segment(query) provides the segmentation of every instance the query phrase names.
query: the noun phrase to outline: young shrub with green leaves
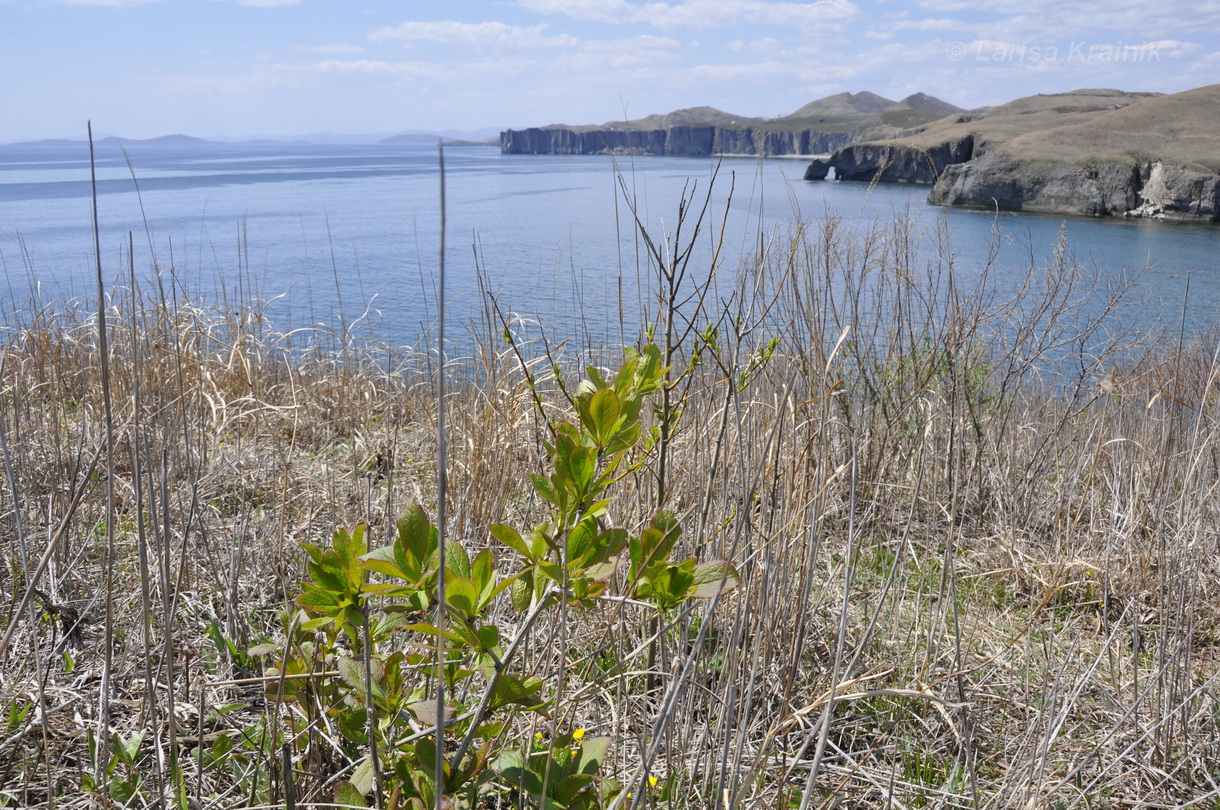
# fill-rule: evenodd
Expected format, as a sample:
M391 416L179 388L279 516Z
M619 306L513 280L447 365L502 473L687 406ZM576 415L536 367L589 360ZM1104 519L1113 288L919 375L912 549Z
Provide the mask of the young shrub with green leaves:
M505 743L516 714L547 717L555 704L570 710L575 697L549 691L540 675L522 670L518 656L541 614L561 602L588 609L604 599L629 597L668 612L689 598L712 597L736 586L737 575L730 563L669 560L681 532L674 515L661 511L637 534L608 524L615 482L650 458L640 413L665 373L655 345L639 351L630 350L612 381L593 368L574 396L576 421L555 424L548 475L531 474L532 487L548 506L548 516L526 536L504 523L489 527L494 538L521 556L519 568L506 575L490 548L471 556L458 542L445 546L444 622L426 618L434 610L441 563L436 530L417 504L400 520L393 545L368 551L363 528L336 532L329 549L305 543L310 578L295 601L300 612L286 617L287 648L281 652L268 693L298 706L290 732L299 756L329 772L339 802L361 804L375 795L388 808L431 808L439 790L457 806L475 807L489 791L520 807L595 808L612 799L621 788L599 774L612 740L607 737L583 738L584 731L558 735L543 746L514 747ZM436 681L442 680L448 700L445 708L443 785L436 785ZM522 616L512 627L493 623L493 607L505 590Z

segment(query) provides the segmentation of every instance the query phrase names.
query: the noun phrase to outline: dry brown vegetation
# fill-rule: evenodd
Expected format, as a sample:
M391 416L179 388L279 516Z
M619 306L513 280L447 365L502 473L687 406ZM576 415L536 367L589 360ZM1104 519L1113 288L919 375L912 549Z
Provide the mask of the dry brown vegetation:
M648 613L621 613L608 647L607 614L560 613L566 644L538 643L529 654L540 671L588 677L572 705L554 706L554 720L614 737L611 773L631 773L646 746L662 740L654 771L667 786L641 803L661 807L926 807L1065 808L1215 806L1220 796L1217 678L1220 469L1212 340L1145 354L1105 332L1107 312L1120 297L1060 253L1013 299L998 298L986 267L954 268L946 235L903 220L870 229L832 218L774 240L737 272L734 296L696 311L657 307L658 321L714 329L673 347L673 401L681 407L664 469L651 459L623 481L611 509L619 526L644 525L660 499L681 518L689 555L733 559L742 584L710 614L695 606L656 625ZM104 789L82 794L86 778L111 780L89 739L103 719L122 741L144 732L130 759L145 780L130 807L156 806L166 793L168 749L178 747L186 795L200 807L281 806L286 777L317 788L301 801L332 802L328 779L302 758L284 775L277 742L263 735L288 708L265 699L251 645L283 635L281 617L304 573L299 541L323 542L335 528L365 523L380 541L410 500L435 511L435 354L352 344L325 353L275 331L253 304L236 312L163 298L157 289L121 292L107 306L111 352L105 387L94 312L46 306L5 334L0 419L11 461L0 514L6 560L5 644L0 714L0 806L113 806ZM490 545L489 522L529 525L543 513L526 477L541 468L546 419L570 407L536 345L522 347L526 365L489 330L473 357L450 368L451 532L472 549ZM616 661L613 679L572 663L602 656ZM664 726L651 726L662 694L678 701ZM107 462L106 390L111 400L115 455ZM65 642L74 616L83 621L79 640ZM221 736L234 743L225 757L212 757ZM692 290L723 269L702 267Z

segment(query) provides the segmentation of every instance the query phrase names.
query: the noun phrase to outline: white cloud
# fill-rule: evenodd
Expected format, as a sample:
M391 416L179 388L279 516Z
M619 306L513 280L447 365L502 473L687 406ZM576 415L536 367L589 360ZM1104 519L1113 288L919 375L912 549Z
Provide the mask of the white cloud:
M577 19L616 23L629 22L634 13L633 7L625 0L518 0L518 5L531 10L548 14L562 14Z
M300 0L233 0L241 5L253 7L262 7L267 8L294 5L300 2Z
M771 37L765 37L760 39L754 40L749 43L749 47L753 50L761 52L774 52L782 49L782 43L778 40Z
M325 54L352 54L363 53L366 49L357 45L342 43L336 43L334 44L318 45L312 46L300 45L294 46L294 50L308 53Z
M838 27L859 16L859 8L849 0L820 0L808 3L776 2L765 0L686 0L673 4L662 2L630 3L625 0L516 0L520 6L536 12L566 15L575 19L612 23L642 23L661 28L701 28L733 26L742 22L756 24L781 26L809 30Z
M893 27L898 30L918 30L922 31L941 30L951 31L969 29L969 24L959 20L939 18L927 18L929 19L913 20L905 19L896 21Z
M519 53L537 61L545 54L550 54L549 59L560 61L548 67L568 73L613 69L672 61L682 46L677 39L645 35L618 39L582 39L568 35L546 35L546 23L527 28L495 22L476 23L444 22L409 22L375 31L369 35L372 40L400 40L406 43L427 42L451 46L460 46L468 51L489 51L497 53Z
M448 21L426 22L410 21L398 25L375 30L368 36L372 40L400 40L406 43L425 42L480 48L529 49L573 46L578 40L568 35L548 36L543 33L548 26L544 23L528 28L497 22L467 23Z
M585 40L577 51L563 54L561 64L554 67L571 72L593 72L674 61L681 46L677 40L661 37L641 36L632 38L616 40Z
M442 67L434 63L409 61L405 62L396 62L365 60L344 61L340 60L326 60L311 67L317 72L353 76L383 76L397 79L420 78L440 78Z
M138 5L156 2L160 2L160 0L51 0L57 4L70 5L94 6L109 7L117 7L129 5Z

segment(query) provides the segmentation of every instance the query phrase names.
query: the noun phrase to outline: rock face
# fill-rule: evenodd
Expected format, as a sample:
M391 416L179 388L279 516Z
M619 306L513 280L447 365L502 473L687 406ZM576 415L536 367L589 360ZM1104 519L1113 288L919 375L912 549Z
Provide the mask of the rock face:
M854 131L827 133L813 129L794 129L778 130L747 126L735 127L685 125L653 130L626 130L602 128L583 130L560 128L535 128L501 132L501 151L505 154L623 154L689 156L732 155L770 156L823 154L832 152L858 139L859 133Z
M583 131L556 128L550 129L531 128L524 130L511 130L501 133L501 151L506 154L638 154L661 155L666 154L667 131L663 130L631 131L602 129Z
M1001 152L994 152L978 160L949 167L929 194L928 202L942 205L960 205L1093 216L1111 215L1197 221L1220 221L1220 176L1210 175L1157 161L1135 165L1107 162L1084 166L1048 161L1019 161Z
M832 168L838 180L932 183L927 202L934 204L1090 216L1145 217L1176 220L1220 222L1220 177L1158 160L1135 164L1108 160L1085 165L1047 160L1020 160L999 149L987 151L968 138L920 150L904 145L861 144L845 147L825 160L814 160L806 170L805 180L824 180Z
M849 145L836 151L828 161L815 161L806 172L806 179L825 179L829 169L834 168L836 179L871 181L875 179L889 182L934 183L949 166L971 160L975 152L975 140L971 135L960 139L921 148L901 144L869 143Z

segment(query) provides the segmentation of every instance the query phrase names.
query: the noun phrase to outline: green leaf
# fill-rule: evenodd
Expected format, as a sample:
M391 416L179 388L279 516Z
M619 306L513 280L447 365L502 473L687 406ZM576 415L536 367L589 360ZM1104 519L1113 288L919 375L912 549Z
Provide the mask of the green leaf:
M351 535L340 529L333 534L332 545L335 552L344 563L349 563L367 551L364 525L359 525Z
M493 759L493 768L500 773L506 784L529 796L536 796L542 792L543 785L540 776L531 769L523 753L519 750L505 749Z
M599 368L592 366L588 366L586 371L589 381L595 389L602 389L609 388L609 384Z
M251 646L247 651L247 654L254 657L258 657L266 655L274 655L278 656L283 652L279 645L269 642L265 642Z
M463 546L459 543L455 541L447 543L446 548L446 566L454 573L460 577L471 578L471 563L469 555Z
M536 473L530 472L530 478L536 492L545 500L554 506L559 506L559 499L557 495L552 481L548 478Z
M693 572L695 587L690 596L694 598L711 598L732 591L738 586L740 579L739 575L734 566L725 561L713 561L696 565Z
M311 575L317 585L335 593L341 593L347 590L347 568L334 551L324 551L318 561L309 565Z
M428 782L432 781L433 768L432 764L436 762L436 746L434 736L419 738L415 743L416 749L416 755L420 763L425 763L425 767L420 770L427 776ZM442 757L443 777L444 775L446 783L451 772L448 760Z
M302 592L296 597L296 604L310 613L330 613L338 609L341 603L339 595L311 584L307 583L303 586Z
M614 558L604 562L598 563L590 566L585 570L584 575L590 580L596 582L604 582L609 579L622 567L623 561L621 558Z
M371 793L374 787L375 777L373 766L373 761L371 757L367 757L354 769L350 782L356 790L360 793L362 797L367 796Z
M493 650L498 647L500 640L500 636L498 628L494 625L487 625L479 628L476 632L476 635L483 648L487 650Z
M436 625L425 622L421 622L408 626L407 630L418 632L437 638L441 637L441 630ZM445 631L444 636L448 640L460 643L467 643L468 639L462 636L457 634L452 626L448 626Z
M407 704L405 708L417 721L426 726L436 727L438 721L437 708L437 704L435 700L422 700Z
M586 519L577 524L569 533L567 543L568 571L575 571L584 566L593 551L598 532L596 519Z
M568 465L568 470L574 483L578 488L575 492L582 496L588 492L593 482L596 469L596 459L594 454L590 449L583 447L574 447L571 452L567 461Z
M583 774L596 774L600 768L610 744L612 738L604 737L585 738L579 750L576 765L576 771Z
M342 680L352 689L363 692L364 686L364 668L362 663L359 659L349 656L344 656L338 659L337 666Z
M695 586L694 573L675 566L671 569L668 590L668 595L673 598L664 606L672 607L689 597Z
M395 550L399 565L404 571L412 568L411 562L414 561L417 565L425 563L437 546L436 529L430 523L424 510L417 504L411 504L398 523L398 531L395 544Z
M510 599L514 608L521 613L528 610L532 602L534 590L534 574L533 570L527 570L513 580L510 589Z
M415 582L419 577L419 570L409 571L401 568L393 547L383 547L363 555L360 559L364 568L389 577Z
M446 581L446 602L466 618L473 618L477 612L478 593L472 581L464 576L449 577Z
M592 396L589 403L588 410L591 423L590 427L598 447L604 446L611 438L615 430L621 411L620 399L612 389L604 388Z
M491 705L493 710L501 708L511 704L519 704L528 709L538 710L546 704L540 695L543 684L542 679L535 676L520 678L510 675L503 675L496 685Z
M559 806L569 810L576 804L577 795L593 782L594 776L589 774L573 773L560 780L550 788L550 795Z
M534 559L529 548L517 530L504 524L497 524L489 526L492 535L504 545L517 552L531 561Z
M341 806L360 807L367 807L365 796L350 781L341 781L335 785L335 802Z
M494 559L490 549L483 549L476 556L472 563L470 577L480 595L480 603L484 594L494 587L497 577L497 573L494 567Z
M583 498L588 491L593 479L595 468L595 460L591 451L580 445L578 439L561 432L557 437L553 461L559 485L567 485L568 490L579 498Z
M543 560L538 562L536 570L548 578L557 583L562 583L565 577L564 569L557 565L551 562Z

